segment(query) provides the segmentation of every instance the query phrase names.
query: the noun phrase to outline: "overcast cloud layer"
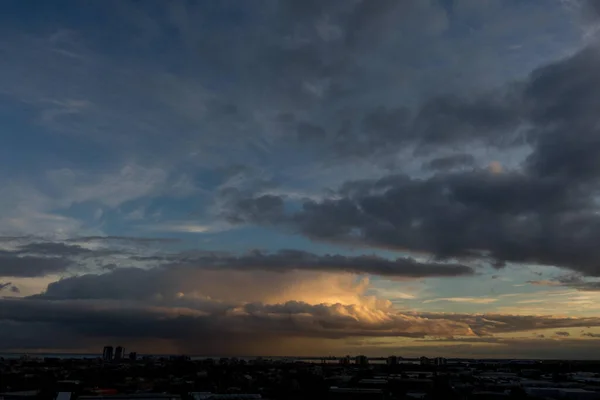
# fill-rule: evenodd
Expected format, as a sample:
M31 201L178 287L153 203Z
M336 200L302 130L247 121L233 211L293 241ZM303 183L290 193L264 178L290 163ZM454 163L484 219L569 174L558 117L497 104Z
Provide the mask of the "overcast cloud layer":
M2 145L0 152L0 350L95 352L107 342L148 353L182 352L217 355L261 355L372 354L598 358L600 279L600 120L600 7L595 0L388 1L382 0L167 2L106 1L95 4L64 0L59 4L39 4L33 10L19 1L8 1L0 18L0 112Z

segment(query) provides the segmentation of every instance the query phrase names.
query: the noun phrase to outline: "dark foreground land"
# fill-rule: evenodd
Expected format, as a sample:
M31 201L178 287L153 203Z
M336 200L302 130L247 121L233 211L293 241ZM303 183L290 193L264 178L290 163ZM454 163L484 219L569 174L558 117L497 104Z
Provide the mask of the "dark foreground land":
M147 399L168 400L256 399L419 399L600 399L600 362L535 361L531 362L473 361L457 361L434 364L424 360L421 365L403 364L392 358L385 364L369 364L367 359L322 363L258 359L249 361L233 359L209 359L193 361L186 357L154 358L147 357L141 360L104 361L99 358L77 359L42 358L38 359L24 358L0 359L0 399L7 400Z

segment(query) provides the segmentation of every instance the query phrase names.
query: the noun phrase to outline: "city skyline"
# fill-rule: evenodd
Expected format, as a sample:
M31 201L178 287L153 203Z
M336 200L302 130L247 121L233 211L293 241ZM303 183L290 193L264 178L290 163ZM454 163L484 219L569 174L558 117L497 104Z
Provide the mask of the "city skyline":
M346 355L467 358L600 359L600 169L600 2L593 0L432 0L172 1L32 2L7 0L0 15L0 166L0 353L95 353L109 342L143 354L216 354L226 356L285 356Z

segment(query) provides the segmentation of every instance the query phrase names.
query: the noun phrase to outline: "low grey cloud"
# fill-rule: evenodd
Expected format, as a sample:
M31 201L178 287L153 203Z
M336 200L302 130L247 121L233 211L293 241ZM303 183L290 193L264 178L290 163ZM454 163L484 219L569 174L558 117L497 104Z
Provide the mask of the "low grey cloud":
M239 256L212 254L195 257L191 254L187 256L183 255L179 261L174 262L208 268L230 268L240 270L261 270L277 272L282 272L295 270L337 272L345 272L359 274L367 273L375 275L395 277L417 278L430 276L445 277L474 275L474 268L465 265L421 262L411 258L398 258L394 260L390 260L377 256L364 256L318 255L303 251L293 250L281 250L275 253L267 253L255 251Z
M559 331L555 332L556 337L557 336L564 337L569 337L570 335L570 333L566 331Z
M66 271L71 264L69 260L61 258L55 257L21 256L16 252L0 251L0 276L5 277L35 277L58 273Z
M300 122L297 126L297 133L299 141L307 141L322 140L326 134L324 129L316 125L306 122Z
M448 170L461 167L473 167L475 164L475 159L471 154L457 154L433 159L423 164L423 169L435 171L440 170Z
M575 274L569 274L565 275L562 275L552 279L546 280L531 280L526 282L533 285L544 286L559 286L571 288L576 289L582 291L600 291L600 282L593 280L586 279L583 276Z
M92 243L90 242L106 242L137 243L146 244L161 243L175 243L180 242L180 239L174 238L165 238L145 237L123 236L112 236L109 235L105 236L82 236L66 239L67 242Z
M32 242L20 247L18 253L24 254L28 254L28 253L44 255L67 256L72 256L83 255L92 253L92 250L84 248L78 245L74 245L58 242Z
M233 253L204 251L185 251L173 252L124 247L106 247L87 248L66 242L32 241L21 245L11 251L1 251L0 259L5 261L0 265L0 276L41 276L52 273L65 271L69 267L83 261L93 262L104 269L114 269L142 264L151 265L160 265L170 268L247 270L252 271L260 270L283 273L296 270L301 271L341 272L357 274L371 274L392 277L419 278L426 277L453 277L473 275L475 271L472 267L455 263L439 263L418 261L411 257L388 259L374 255L347 256L326 254L320 255L304 251L285 249L270 253L257 250L237 255ZM129 243L131 238L118 238L118 244ZM149 243L144 238L140 238L143 244Z

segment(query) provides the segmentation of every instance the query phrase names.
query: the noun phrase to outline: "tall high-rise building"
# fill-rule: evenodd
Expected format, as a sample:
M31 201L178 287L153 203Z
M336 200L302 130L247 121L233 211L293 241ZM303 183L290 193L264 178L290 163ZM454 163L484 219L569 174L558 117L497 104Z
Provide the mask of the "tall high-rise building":
M117 346L115 352L115 360L120 360L124 358L125 354L125 348L121 346Z
M103 360L108 361L112 361L113 357L113 347L111 346L105 346L103 350Z
M434 363L437 367L438 366L446 365L447 363L447 359L443 357L437 357L434 359Z
M137 359L137 353L135 352L130 352L129 355L129 359L132 361L136 361Z
M386 361L386 364L391 366L392 365L398 365L398 357L396 356L389 356Z

